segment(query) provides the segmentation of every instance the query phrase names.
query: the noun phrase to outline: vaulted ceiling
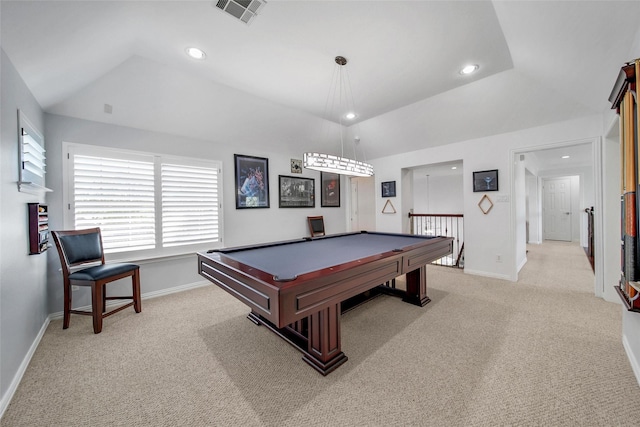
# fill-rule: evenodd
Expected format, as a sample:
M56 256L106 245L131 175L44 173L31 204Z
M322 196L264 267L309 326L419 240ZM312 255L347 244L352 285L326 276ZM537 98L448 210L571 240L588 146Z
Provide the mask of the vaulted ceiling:
M336 54L347 57L349 78L358 117L350 129L360 137L368 159L602 113L609 108L607 99L621 64L628 60L634 42L638 46L640 2L614 1L270 1L249 26L216 9L213 1L1 1L1 45L45 112L181 135L222 143L261 146L268 150L321 148L318 136L327 116L326 102L334 71ZM204 61L191 60L184 52L191 45L207 52ZM478 72L468 77L458 72L467 63L480 65ZM105 112L105 103L113 107L110 113Z

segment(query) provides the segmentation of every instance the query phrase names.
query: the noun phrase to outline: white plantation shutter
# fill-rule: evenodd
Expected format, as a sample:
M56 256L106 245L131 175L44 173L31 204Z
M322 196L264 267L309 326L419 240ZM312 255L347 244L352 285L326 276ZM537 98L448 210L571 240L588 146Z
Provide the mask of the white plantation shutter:
M65 224L76 229L101 227L105 252L118 259L117 253L127 253L126 257L130 259L141 259L184 254L222 246L222 162L148 153L71 143L63 143L68 153L67 184L64 199L69 211Z
M163 163L161 167L162 197L162 238L163 246L167 247L199 243L218 241L220 225L219 220L219 180L218 167L203 167Z
M155 232L154 169L153 157L149 157L150 161L142 161L114 158L98 157L75 154L73 158L73 182L75 229L89 228L97 226L101 228L105 253L150 249L155 248L156 241Z

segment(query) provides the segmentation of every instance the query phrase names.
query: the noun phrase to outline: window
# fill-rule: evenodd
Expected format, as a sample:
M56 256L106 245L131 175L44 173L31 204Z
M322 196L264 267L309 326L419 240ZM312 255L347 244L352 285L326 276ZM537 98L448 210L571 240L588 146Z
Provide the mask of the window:
M217 215L211 215L211 212L217 212L220 203L218 195L218 171L211 168L188 166L182 164L165 163L161 164L162 199L162 233L164 246L176 246L194 243L203 243L217 241L219 234L219 223Z
M68 156L68 183L65 198L68 207L67 226L78 229L100 226L106 254L128 253L132 256L151 257L188 253L220 246L222 241L221 230L221 162L158 155L75 144L66 144Z

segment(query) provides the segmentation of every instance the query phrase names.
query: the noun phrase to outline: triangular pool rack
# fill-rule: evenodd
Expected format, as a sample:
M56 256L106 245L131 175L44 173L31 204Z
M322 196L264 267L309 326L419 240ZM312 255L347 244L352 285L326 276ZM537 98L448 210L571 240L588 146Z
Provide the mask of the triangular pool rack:
M391 202L391 200L387 200L382 210L382 213L385 214L390 214L397 213L397 212L394 206Z

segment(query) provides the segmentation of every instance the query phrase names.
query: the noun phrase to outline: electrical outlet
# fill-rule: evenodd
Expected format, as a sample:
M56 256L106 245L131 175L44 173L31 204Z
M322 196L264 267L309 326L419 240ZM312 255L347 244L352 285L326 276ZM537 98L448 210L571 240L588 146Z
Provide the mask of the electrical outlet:
M72 285L71 288L72 291L76 291L79 290L79 286L75 285Z
M502 258L501 254L497 254L496 257L496 261L497 263L501 263L502 262Z

